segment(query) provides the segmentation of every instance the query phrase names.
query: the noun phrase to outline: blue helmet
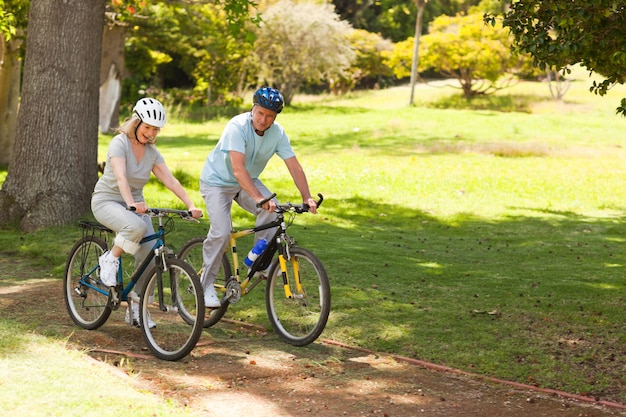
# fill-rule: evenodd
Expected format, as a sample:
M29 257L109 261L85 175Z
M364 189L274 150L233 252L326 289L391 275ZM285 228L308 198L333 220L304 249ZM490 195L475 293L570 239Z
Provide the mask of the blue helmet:
M253 98L253 102L255 105L257 104L266 109L280 113L284 106L284 100L282 95L279 90L269 87L260 87L254 94Z

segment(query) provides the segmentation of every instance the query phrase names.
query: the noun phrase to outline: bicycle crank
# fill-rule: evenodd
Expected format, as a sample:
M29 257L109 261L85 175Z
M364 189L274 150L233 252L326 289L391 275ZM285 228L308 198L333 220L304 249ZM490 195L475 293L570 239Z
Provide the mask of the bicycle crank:
M112 310L116 310L119 308L121 300L120 299L119 294L116 288L111 288L109 294L107 303L111 309Z
M241 299L242 291L240 284L236 279L232 278L227 281L225 288L225 299L231 304L235 304Z

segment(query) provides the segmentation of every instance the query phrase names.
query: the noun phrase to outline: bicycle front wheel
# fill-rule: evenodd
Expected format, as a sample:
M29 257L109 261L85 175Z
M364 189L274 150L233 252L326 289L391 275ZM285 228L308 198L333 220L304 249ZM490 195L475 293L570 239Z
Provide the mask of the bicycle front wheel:
M201 283L195 272L188 264L173 257L165 259L166 269L162 271L155 267L150 271L145 292L140 298L140 324L146 343L155 356L162 360L175 361L181 359L190 353L197 343L202 333L204 320L204 298Z
M104 324L111 314L111 308L107 305L109 289L100 281L99 257L107 250L107 243L99 237L93 236L87 236L80 239L70 251L66 264L64 278L64 294L65 302L69 315L76 324L84 329L91 330L98 328Z
M181 249L177 257L190 265L196 272L198 277L202 278L203 258L203 243L206 237L196 237L188 241ZM223 298L225 292L226 284L232 275L232 271L228 257L224 254L221 261L221 265L216 278L215 287L218 297ZM204 327L208 328L220 321L227 311L229 304L227 300L222 300L220 308L208 308L205 315Z
M268 279L266 290L266 307L269 320L274 330L283 341L295 346L305 346L316 340L325 328L329 316L331 299L329 279L321 262L311 251L301 248L292 246L290 250L291 258L286 261L287 268L286 277L282 275L279 263L275 261L272 265Z

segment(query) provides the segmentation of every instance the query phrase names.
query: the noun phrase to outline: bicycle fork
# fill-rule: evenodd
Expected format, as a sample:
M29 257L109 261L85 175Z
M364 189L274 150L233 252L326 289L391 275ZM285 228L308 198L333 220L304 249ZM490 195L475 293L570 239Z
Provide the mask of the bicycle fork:
M292 263L293 269L293 276L292 278L295 283L296 295L291 291L291 287L289 283L289 279L287 267L287 261L284 255L281 253L279 256L279 261L280 267L282 274L283 284L285 293L285 297L289 299L301 299L305 298L305 294L301 283L299 269L299 262L297 258L293 256L291 256L289 261Z
M162 246L154 250L157 268L156 269L157 278L156 282L157 290L157 296L160 310L164 312L179 312L179 306L175 305L166 304L164 296L163 277L163 273L168 273L168 268L166 260L165 261L166 256L170 255L165 246ZM170 288L172 292L172 302L178 298L175 292L179 290L177 285L173 283L177 281L177 277L171 274L174 274L174 270L172 268L169 272L171 275Z

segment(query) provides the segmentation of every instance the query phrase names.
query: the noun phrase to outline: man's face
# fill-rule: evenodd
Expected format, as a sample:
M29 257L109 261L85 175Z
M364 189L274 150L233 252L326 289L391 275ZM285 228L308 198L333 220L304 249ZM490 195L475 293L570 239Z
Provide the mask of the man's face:
M263 132L269 128L273 123L276 119L277 113L274 111L269 110L257 105L252 108L252 122L253 128L257 131Z

